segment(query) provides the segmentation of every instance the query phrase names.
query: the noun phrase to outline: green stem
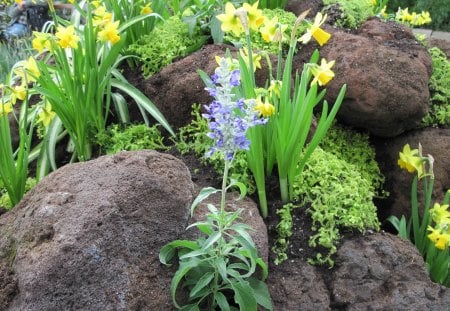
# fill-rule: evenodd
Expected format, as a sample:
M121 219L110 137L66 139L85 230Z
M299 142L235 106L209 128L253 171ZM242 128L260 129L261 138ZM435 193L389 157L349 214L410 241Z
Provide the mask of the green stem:
M285 203L289 201L288 186L288 182L287 177L285 177L279 179L280 185L281 199L283 203Z
M231 164L231 161L225 160L225 164L224 169L222 184L221 193L221 213L223 213L225 209L226 197L226 188L228 176L229 169Z

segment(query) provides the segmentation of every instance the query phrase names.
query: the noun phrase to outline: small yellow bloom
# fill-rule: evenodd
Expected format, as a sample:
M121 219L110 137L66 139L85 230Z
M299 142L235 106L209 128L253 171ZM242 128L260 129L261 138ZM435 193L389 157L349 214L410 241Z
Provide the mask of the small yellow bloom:
M225 32L229 32L231 31L235 36L239 36L244 30L240 20L239 19L236 15L236 10L234 6L231 2L227 2L225 6L225 13L217 15L217 19L222 22L221 29Z
M268 89L269 94L270 98L274 92L277 96L278 97L280 97L281 93L282 83L282 81L276 80L272 80Z
M98 6L94 11L93 25L96 27L100 27L112 22L113 20L113 18L112 13L108 12L105 6Z
M74 2L74 0L68 0L69 3L73 4Z
M32 41L32 47L40 53L45 49L50 50L51 50L51 43L50 41L51 35L47 33L37 32L33 32L34 39Z
M59 39L58 43L63 49L71 47L72 48L76 48L78 44L79 38L75 33L75 26L71 25L67 27L58 26L58 30L55 34L55 36Z
M280 25L278 22L278 17L276 16L270 20L266 20L263 27L261 27L260 32L262 37L264 41L269 42L278 42L282 39L282 35L287 28L287 25L281 25L281 33L280 30Z
M257 98L256 103L254 109L259 112L260 116L262 116L266 118L269 117L274 114L275 110L275 107L266 100L264 103L262 102L261 98Z
M101 30L98 34L98 39L103 42L110 41L112 45L113 44L117 43L120 39L120 35L118 33L119 20L115 22L111 22L106 24L103 30Z
M260 1L256 1L253 5L246 3L243 4L243 10L244 8L247 12L248 22L249 27L253 30L258 30L259 27L263 24L264 20L264 16L262 15L262 11L257 8Z
M260 60L261 62L261 55L258 54L254 52L252 52L252 58L253 70L255 73L256 69L260 69L262 68L261 65ZM246 63L248 65L250 64L248 63L249 59L248 51L246 47L245 47L241 49L240 50L240 54Z
M307 43L311 40L311 36L312 37L318 42L320 46L322 46L331 38L331 34L321 29L320 27L325 21L327 17L327 15L321 16L323 15L319 12L316 16L313 24L308 28L306 33L297 40L305 44Z
M28 60L26 60L19 62L17 66L14 70L14 73L22 79L22 83L29 83L34 81L40 76L40 72L37 66L37 64L35 60L31 55Z
M148 3L144 6L143 6L141 10L141 14L144 15L151 14L153 11L151 7L150 8L151 3L152 2Z
M43 127L48 127L51 122L55 116L56 114L52 109L50 103L46 102L45 106L41 108L41 112L38 114L38 118L37 123L41 123L45 126Z
M317 82L320 86L324 86L327 84L332 80L335 75L333 71L330 69L334 66L335 62L336 61L332 61L328 62L323 58L320 65L314 64L311 65L311 71L314 77L314 78L311 83L311 85L313 85Z
M94 8L98 8L101 4L101 1L99 0L95 0L97 1L91 1L91 5L92 4Z
M7 102L5 103L0 103L0 117L6 116L13 111L12 103L11 102Z
M448 204L444 205L440 205L439 203L435 203L432 209L429 211L432 218L435 223L441 225L449 224L450 226L450 212L448 209L449 205Z
M423 169L421 157L420 157L418 149L415 149L411 150L409 144L406 144L403 149L403 151L399 153L399 157L398 164L400 168L404 168L410 173L412 173L417 170L419 178L423 175Z
M442 232L442 230L441 229L437 229L430 226L428 226L427 230L431 232L428 234L428 238L433 242L438 249L443 250L449 245L450 241L450 234L447 232Z
M26 90L27 92L25 85L22 84L22 85L17 86L12 89L14 99L13 101L15 102L17 98L18 99L23 101L26 97Z

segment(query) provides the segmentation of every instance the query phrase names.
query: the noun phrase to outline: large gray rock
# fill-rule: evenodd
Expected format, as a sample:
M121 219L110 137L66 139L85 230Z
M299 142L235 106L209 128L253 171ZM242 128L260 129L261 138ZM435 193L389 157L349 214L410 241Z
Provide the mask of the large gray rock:
M172 305L168 288L174 271L161 265L158 258L160 248L168 242L181 236L188 222L189 206L195 193L188 169L182 162L171 156L150 151L140 151L102 157L92 161L65 166L41 181L14 210L0 217L0 310L7 310L170 310Z
M408 241L386 233L379 233L346 240L337 252L335 269L333 273L333 280L331 285L332 299L337 307L347 310L447 310L450 305L450 289L444 287L434 283L430 280L423 260L414 246Z
M373 135L384 137L394 137L407 130L418 127L423 116L427 113L429 96L428 82L431 72L431 60L425 47L416 41L410 29L392 22L383 22L375 18L367 20L354 34L328 28L332 35L330 41L321 48L321 57L325 57L328 61L335 60L336 64L333 69L336 75L334 79L327 85L327 100L333 104L342 85L347 83L347 90L344 101L338 114L338 119L343 122L356 128L366 129Z

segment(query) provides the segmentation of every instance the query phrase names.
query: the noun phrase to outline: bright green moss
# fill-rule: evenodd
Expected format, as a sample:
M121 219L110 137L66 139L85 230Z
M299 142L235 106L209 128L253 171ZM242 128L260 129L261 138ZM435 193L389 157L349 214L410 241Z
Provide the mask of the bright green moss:
M207 37L200 35L199 28L195 29L192 35L189 34L189 27L176 16L172 16L163 23L159 24L150 34L143 36L136 43L131 45L128 50L132 54L141 58L143 63L142 67L143 75L147 78L161 70L165 66L171 63L175 58L187 56L197 50L205 44Z
M297 177L294 183L294 194L305 206L310 204L309 213L313 221L313 231L318 232L310 237L309 243L311 247L324 247L329 251L325 254L319 253L315 259L311 259L312 263L322 264L326 263L333 267L334 262L331 257L337 250L336 246L341 236L340 230L356 230L363 232L367 229L379 230L379 224L373 199L374 195L373 186L369 180L363 177L356 165L349 163L335 155L318 147L313 153L305 167L302 175ZM360 150L354 149L355 154Z
M128 151L148 149L155 150L166 150L169 148L164 145L162 136L157 125L150 127L144 124L131 125L126 127L114 124L105 131L97 136L97 143L106 154L114 154L124 150Z
M372 5L370 0L323 0L324 7L325 13L327 10L327 6L335 5L338 4L342 13L340 18L336 22L337 25L346 28L355 29L359 27L363 22L373 15Z
M5 189L3 183L0 179L0 208L10 209L13 207L9 196L6 190L6 187ZM27 178L25 186L25 193L26 193L34 187L37 183L36 179L34 178Z
M444 52L436 47L429 49L432 60L433 71L429 81L429 87L431 95L430 108L429 112L422 121L425 126L437 126L450 127L450 64Z

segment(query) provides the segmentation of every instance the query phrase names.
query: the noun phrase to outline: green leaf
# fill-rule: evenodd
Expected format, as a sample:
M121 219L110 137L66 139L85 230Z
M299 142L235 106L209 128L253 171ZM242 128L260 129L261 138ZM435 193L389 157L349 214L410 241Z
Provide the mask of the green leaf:
M221 190L211 187L206 187L201 190L198 195L193 202L191 206L191 217L193 216L194 210L195 209L197 205L210 196L210 195L215 193L221 191Z
M210 247L220 239L222 235L221 234L220 232L215 232L208 238L203 246L204 249L208 249Z
M215 300L220 308L220 310L225 311L230 311L230 307L228 302L226 298L222 292L217 292L215 296Z
M180 308L180 307L176 301L176 293L178 286L180 282L187 273L198 265L198 261L196 260L192 260L185 262L181 262L179 268L175 274L172 280L171 285L171 294L174 305L178 308Z
M273 310L272 303L267 285L263 282L257 279L253 278L249 278L249 281L250 285L253 289L256 300L258 304L262 306L268 310Z
M190 297L191 297L195 296L198 292L209 285L215 276L213 272L209 272L205 274L197 281L197 282L195 286L191 289L190 293Z
M254 291L253 290L250 286L248 282L238 282L234 283L234 281L231 285L234 291L234 296L235 302L239 304L240 308L240 310L251 311L256 311L257 309L257 304Z
M246 196L247 192L247 187L243 183L233 179L232 178L229 184L226 188L227 190L233 187L238 187L240 192L240 196L239 199L243 199Z
M143 108L157 121L173 136L175 135L172 129L165 118L154 104L140 91L136 88L130 84L116 79L111 79L111 86L119 89L123 91L133 98L139 106Z
M200 310L197 304L188 304L190 305L186 305L180 308L180 311L200 311Z
M169 243L162 247L159 254L159 258L160 262L166 265L170 265L167 263L172 259L175 254L176 249L179 247L187 248L188 249L195 250L199 248L199 247L196 242L191 241L187 240L177 240Z
M204 248L200 248L200 249L195 250L187 253L182 256L180 256L180 260L183 260L189 258L196 257L207 254L207 252Z

